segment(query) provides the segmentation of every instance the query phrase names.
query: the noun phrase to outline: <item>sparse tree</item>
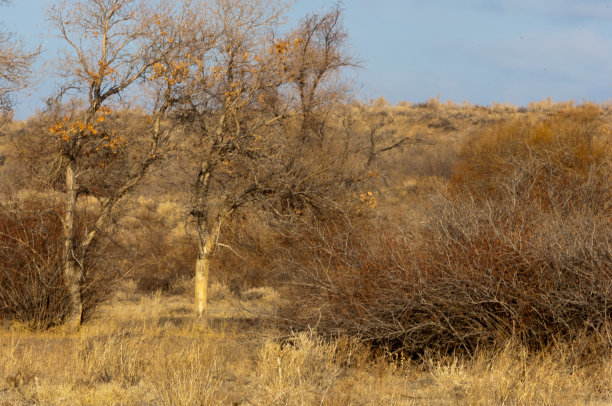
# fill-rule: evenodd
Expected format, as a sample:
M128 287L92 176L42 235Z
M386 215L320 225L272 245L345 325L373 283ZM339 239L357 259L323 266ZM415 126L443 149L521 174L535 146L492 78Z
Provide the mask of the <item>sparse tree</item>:
M394 128L389 125L393 122L393 118L388 112L380 111L368 111L367 111L364 105L359 114L363 119L366 137L364 151L367 158L365 165L366 170L373 167L375 163L384 154L394 150L399 149L407 145L417 145L430 143L417 136L401 134Z
M5 113L11 110L13 106L12 94L26 88L31 78L31 65L39 54L39 50L27 50L25 46L20 39L10 32L0 31L0 113ZM0 0L0 6L7 5L11 3L7 0Z
M187 144L194 161L191 212L198 238L198 257L195 268L196 312L203 320L206 313L207 288L211 259L219 242L221 226L237 209L286 188L287 164L300 153L292 149L296 141L305 144L298 136L292 141L287 129L297 124L298 134L310 119L346 94L338 75L341 68L352 64L342 53L345 35L341 29L339 8L317 19L316 26L290 34L290 38L278 39L277 31L286 6L281 0L189 0L169 6L142 0L93 0L52 8L50 17L67 46L60 71L65 79L65 93L76 92L83 102L67 114L60 108L51 130L59 147L58 167L64 172L65 191L63 275L70 289L74 310L69 322L75 325L81 321L80 287L86 275L85 263L91 249L111 225L113 211L122 198L139 183L153 163L161 157L164 142L171 139L178 144ZM122 152L131 134L118 125L118 113L111 108L121 99L135 94L135 89L143 90L139 97L147 100L148 114L139 130L140 134L148 134L149 148L142 154L128 157ZM93 193L85 179L106 179L117 162L121 160L124 170L112 172L112 182L106 182L102 192L94 193L101 201L100 210L86 235L80 241L76 236L75 215L79 196ZM185 128L184 137L175 136L178 128ZM318 124L325 124L325 114L318 116ZM311 38L301 40L300 33Z
M268 32L275 29L284 8L282 4L275 0L249 1L241 0L217 0L210 3L213 21L215 44L204 57L199 75L194 76L185 90L185 113L193 126L195 158L197 166L192 192L192 213L198 238L198 255L195 272L196 298L196 313L203 319L206 313L207 287L211 260L218 242L221 225L233 212L266 188L265 182L270 178L269 167L265 162L272 158L275 137L272 129L274 124L290 113L276 103L274 111L270 109L267 101L282 83L282 77L275 63L274 50L270 45Z
M86 276L86 262L96 241L110 227L114 208L143 178L153 163L160 159L163 146L173 128L164 125L163 121L173 104L177 103L176 90L181 84L181 58L191 58L195 42L189 35L197 14L189 2L176 6L141 0L91 0L68 5L64 2L49 11L50 19L67 45L60 63L60 71L65 80L64 91L73 91L84 100L81 108L74 108L67 114L58 109L58 119L50 129L58 146L58 164L65 175L65 213L63 217L64 243L63 261L65 281L69 288L73 307L67 323L76 326L82 322L82 306L81 287ZM113 104L133 90L143 81L148 81L149 97L153 102L140 130L148 140L148 147L139 155L127 158L122 152L133 133L117 124L117 114L112 108ZM82 180L95 169L95 176L104 178L111 175L104 170L117 160L123 160L124 167L121 176L112 175L112 182L105 185L103 196L97 195L101 203L100 210L91 227L82 239L77 240L75 216L79 196L91 193Z
M311 128L311 119L317 110L346 96L346 88L341 81L335 83L331 78L340 73L341 68L352 65L351 59L346 57L345 36L340 24L340 10L336 8L328 14L307 19L303 27L283 38L277 35L280 19L286 6L278 0L217 0L211 3L214 21L216 45L208 54L198 76L194 78L186 88L184 113L194 125L193 130L197 167L192 192L192 214L198 235L198 255L195 272L196 310L198 316L204 321L206 314L207 289L211 260L217 247L223 222L244 205L259 203L264 198L276 195L296 185L287 178L303 175L299 184L308 185L308 178L315 178L321 174L294 171L288 167L299 155L288 129L297 122L300 128ZM323 115L318 124L325 124Z
M313 14L303 19L297 29L290 33L285 40L286 45L292 50L288 53L284 67L288 75L289 80L297 94L301 115L300 136L303 143L316 137L321 141L329 115L338 102L345 100L350 93L350 82L341 76L347 68L359 66L356 60L348 51L348 36L342 25L342 10L339 3L327 12L322 14Z

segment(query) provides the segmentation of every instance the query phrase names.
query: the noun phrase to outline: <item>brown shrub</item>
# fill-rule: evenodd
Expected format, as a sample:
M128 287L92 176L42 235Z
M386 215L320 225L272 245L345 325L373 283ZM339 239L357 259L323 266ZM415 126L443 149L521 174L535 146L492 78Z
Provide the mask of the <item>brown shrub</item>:
M242 214L231 219L223 225L217 254L213 260L215 272L211 279L229 287L232 293L239 294L251 288L277 286L283 279L283 274L279 272L280 266L280 251L274 231L266 222L264 215L260 215L253 210L244 210Z
M373 342L388 341L389 336L397 333L395 325L390 333L385 319L393 319L398 309L386 302L394 296L400 300L405 285L395 286L394 282L402 280L407 268L405 253L407 252L400 239L366 221L355 222L339 220L324 223L304 224L295 234L300 236L300 241L286 250L287 266L296 278L294 284L290 285L290 299L280 313L282 318L290 329L314 329L325 335L339 336L348 334Z
M436 208L436 218L431 220L423 241L422 254L416 257L416 263L425 278L426 295L438 314L443 315L448 324L447 329L457 344L492 344L516 334L526 345L540 347L557 338L570 339L583 332L596 333L607 327L609 320L612 274L612 231L605 217L575 213L571 216L545 213L537 206L522 204L519 209L509 204L510 197L502 202L441 199Z
M480 346L498 345L515 336L531 347L541 347L556 339L570 339L582 333L598 333L607 328L612 307L612 232L603 219L576 218L562 221L550 218L548 224L524 224L534 213L508 213L506 207L441 199L438 203L436 219L430 221L428 230L421 241L405 238L387 228L363 225L338 228L312 229L302 241L302 249L292 249L291 260L297 280L283 316L292 328L313 328L326 335L354 335L372 343L416 353L429 349L448 351L462 349L471 351Z
M145 293L152 293L158 291L167 292L171 290L174 284L183 279L192 277L197 253L196 243L193 238L186 234L184 228L185 216L178 204L170 202L161 202L140 197L134 201L128 202L125 209L129 212L129 216L124 217L120 223L116 241L118 245L113 248L117 256L129 271L129 277L135 280L139 291Z
M62 224L60 218L51 210L43 210L39 207L25 207L18 211L3 206L0 211L0 317L6 321L14 320L37 328L47 328L62 322L70 305L70 298L63 282L61 263L62 243Z
M45 329L62 324L69 313L71 302L64 280L62 265L63 239L62 210L52 200L30 196L24 201L14 201L0 205L0 318L7 322L16 321L34 329ZM108 239L98 239L91 249L92 255L85 261L79 261L84 268L84 279L81 289L83 308L82 318L84 322L92 318L99 307L108 298L119 275L114 259L106 254ZM86 220L79 231L80 235L87 231ZM82 218L87 216L87 212L82 210L77 215ZM81 253L77 250L74 254L78 259Z
M400 348L413 354L432 349L446 351L471 350L483 346L496 346L514 337L533 348L541 348L556 339L571 339L583 334L604 333L610 324L609 315L612 310L612 211L610 192L612 188L611 154L598 122L598 110L591 105L558 113L545 121L514 121L498 125L489 133L477 135L463 152L447 195L434 197L432 211L424 231L410 235L395 231L393 225L351 220L306 226L301 231L300 247L289 252L288 258L297 279L291 301L283 313L292 328L314 328L327 335L355 335L374 344Z

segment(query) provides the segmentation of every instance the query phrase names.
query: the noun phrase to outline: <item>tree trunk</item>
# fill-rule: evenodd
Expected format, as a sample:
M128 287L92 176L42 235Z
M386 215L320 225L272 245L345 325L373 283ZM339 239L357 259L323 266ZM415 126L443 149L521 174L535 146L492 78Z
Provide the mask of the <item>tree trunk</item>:
M82 314L82 302L80 290L83 275L80 266L78 266L74 257L74 217L76 209L77 192L76 181L76 176L74 170L74 163L70 160L66 169L66 205L63 228L64 238L63 266L64 277L69 293L71 304L70 308L66 321L67 325L72 328L76 328L81 324Z
M308 141L309 141L311 128L311 116L309 111L305 109L303 113L301 126L300 131L300 139L303 145L304 144Z
M198 249L198 256L196 261L195 274L195 298L196 314L199 320L203 322L207 319L207 301L208 291L207 293L210 266L210 262L212 258L214 245L216 238L216 233L212 232L208 233L202 233Z

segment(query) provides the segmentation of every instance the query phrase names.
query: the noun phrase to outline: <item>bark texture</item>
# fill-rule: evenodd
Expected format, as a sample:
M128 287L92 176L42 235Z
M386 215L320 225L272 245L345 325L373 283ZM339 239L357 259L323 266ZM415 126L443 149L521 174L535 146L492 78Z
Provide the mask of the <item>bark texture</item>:
M64 278L69 292L72 305L66 321L69 326L75 328L80 325L82 317L82 300L80 290L82 278L82 269L76 262L74 254L74 218L77 196L76 177L74 169L74 164L71 160L67 165L66 170L66 208L63 227L64 237L64 251L63 255L64 273Z
M212 233L207 233L200 241L198 253L198 257L196 262L195 277L195 301L197 317L202 320L206 320L208 315L207 309L208 285L211 257L212 259L214 244L217 236Z

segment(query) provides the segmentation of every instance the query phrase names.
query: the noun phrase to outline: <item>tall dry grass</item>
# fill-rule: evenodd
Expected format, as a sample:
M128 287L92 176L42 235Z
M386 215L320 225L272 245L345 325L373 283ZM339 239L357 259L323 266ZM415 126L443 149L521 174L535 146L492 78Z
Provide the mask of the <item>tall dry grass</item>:
M574 356L576 348L589 344L587 339L570 344L557 343L540 352L532 353L515 341L495 351L482 350L467 358L457 355L430 354L417 361L411 360L404 354L373 351L358 340L345 337L327 341L312 333L302 333L279 340L275 330L264 329L259 325L240 322L242 304L220 299L211 303L210 310L216 319L209 329L200 329L183 311L191 306L187 297L156 295L143 297L139 302L117 300L105 310L105 319L89 323L78 332L54 329L43 332L16 329L0 331L0 404L83 405L314 405L441 405L546 404L550 405L603 404L612 400L612 385L609 378L612 365L610 357L594 359L588 364Z

